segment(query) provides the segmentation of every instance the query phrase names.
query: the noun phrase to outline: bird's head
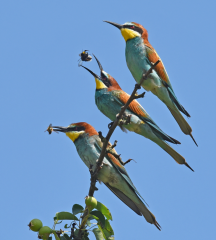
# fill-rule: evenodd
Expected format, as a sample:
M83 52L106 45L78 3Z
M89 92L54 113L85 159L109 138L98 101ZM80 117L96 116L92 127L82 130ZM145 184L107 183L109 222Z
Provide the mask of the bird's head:
M104 71L101 64L97 58L96 58L94 54L93 55L97 62L100 69L100 76L99 76L93 72L89 69L83 66L82 67L86 69L88 71L94 76L96 84L96 90L104 89L105 88L118 90L116 89L121 89L119 85L115 79L110 75Z
M112 22L108 21L104 21L120 29L121 33L124 38L126 42L131 39L138 37L142 37L145 41L145 38L147 41L148 37L148 34L146 29L141 25L137 23L133 22L126 22L126 23L122 25Z
M98 135L98 133L90 124L83 122L78 122L80 123L75 123L71 124L67 127L56 126L52 126L52 131L58 132L62 132L66 134L66 136L67 136L74 142L85 133L89 134L87 135L89 136Z

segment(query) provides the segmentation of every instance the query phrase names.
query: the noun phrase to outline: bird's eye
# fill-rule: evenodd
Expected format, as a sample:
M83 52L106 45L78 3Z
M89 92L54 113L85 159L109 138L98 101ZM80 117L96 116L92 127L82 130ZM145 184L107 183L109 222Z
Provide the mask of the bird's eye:
M134 26L131 26L131 28L134 28Z

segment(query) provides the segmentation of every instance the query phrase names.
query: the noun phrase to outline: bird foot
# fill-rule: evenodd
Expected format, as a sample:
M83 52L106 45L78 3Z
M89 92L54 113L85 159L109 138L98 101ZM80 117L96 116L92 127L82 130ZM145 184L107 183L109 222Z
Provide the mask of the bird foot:
M89 171L92 176L93 173L93 166L94 165L90 164ZM97 159L96 162L98 161Z
M106 138L104 138L101 131L97 132L99 133L99 137L103 143L104 141L105 143Z
M135 86L137 89L141 89L141 88L140 84L135 84Z
M108 125L109 130L112 126L114 122L112 122L108 124Z

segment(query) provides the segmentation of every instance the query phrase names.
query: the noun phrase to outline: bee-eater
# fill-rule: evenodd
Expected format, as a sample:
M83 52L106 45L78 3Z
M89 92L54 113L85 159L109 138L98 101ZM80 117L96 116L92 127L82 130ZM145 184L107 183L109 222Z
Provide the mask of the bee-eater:
M166 141L176 144L180 144L180 142L164 133L151 118L142 106L134 99L126 110L125 113L130 116L130 123L123 126L129 130L141 135L153 141L169 154L176 162L180 164L184 164L193 171L193 169L186 163L185 159L165 142ZM94 56L99 66L101 72L101 76L96 75L96 74L87 68L83 66L82 67L89 71L95 78L96 83L95 100L97 106L100 111L111 120L113 121L116 119L116 115L120 112L121 108L129 99L130 95L123 91L115 79L110 75L103 70L102 66L96 57Z
M142 77L151 67L155 63L160 59L160 62L144 82L143 81L142 87L147 91L151 91L155 95L163 102L164 102L177 122L181 129L184 134L190 135L196 145L198 146L195 140L192 135L192 129L190 126L181 114L180 111L190 118L189 114L179 102L175 94L169 79L168 75L164 66L160 58L157 53L148 40L148 33L146 29L141 25L137 23L133 22L127 22L122 25L108 21L104 21L113 25L119 29L126 42L126 47L125 52L127 65L129 69L135 80L139 83Z
M135 212L139 215L145 217L146 221L156 226L160 230L160 226L156 220L155 216L151 213L145 205L140 198L142 198L137 190L133 184L130 178L123 165L110 153L106 153L106 154L103 160L103 165L101 169L98 173L98 180L103 183L122 201ZM67 127L52 126L53 130L57 132L64 132L74 143L76 147L78 153L80 157L89 169L91 164L94 171L98 159L100 155L103 144L100 138L98 133L90 124L83 122L71 124Z

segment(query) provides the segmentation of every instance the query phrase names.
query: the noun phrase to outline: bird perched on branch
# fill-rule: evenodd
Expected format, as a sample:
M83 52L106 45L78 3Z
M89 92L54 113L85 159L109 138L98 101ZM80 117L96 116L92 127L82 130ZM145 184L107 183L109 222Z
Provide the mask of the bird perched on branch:
M160 59L157 53L148 40L148 33L146 29L141 25L137 23L133 22L127 22L122 25L108 21L104 21L111 24L119 29L126 42L126 47L125 52L127 65L133 76L135 80L139 83L142 77L151 67L155 62ZM192 129L190 126L181 114L180 111L188 117L190 117L189 113L187 112L177 99L162 61L161 61L143 83L142 86L146 91L151 91L155 95L163 102L164 102L177 122L183 133L187 135L190 135L196 145L198 146L195 140L192 135Z
M106 153L103 161L102 166L98 173L98 180L102 182L122 201L136 213L141 216L143 215L148 223L154 224L160 231L161 228L157 221L155 217L148 209L141 199L141 196L133 184L130 178L123 165L110 153ZM50 134L52 131L59 132L64 132L74 143L76 147L78 153L81 158L88 168L92 167L94 170L97 164L97 160L100 156L103 144L100 138L98 133L90 124L83 122L71 124L67 127L63 127L55 126L51 127L49 126L47 130Z
M158 145L170 155L176 162L180 164L184 164L193 171L193 170L187 163L183 157L172 148L164 141L167 141L176 144L180 144L180 142L173 138L169 136L161 130L151 118L142 106L134 99L126 110L125 114L130 117L130 122L126 125L120 126L141 135L149 139L154 142ZM95 100L97 106L100 111L106 116L113 121L116 119L116 115L120 112L121 108L129 99L130 95L123 91L115 79L110 75L103 70L102 66L96 57L93 55L98 63L100 70L100 76L99 76L87 68L83 66L82 67L89 71L95 78L96 83Z

